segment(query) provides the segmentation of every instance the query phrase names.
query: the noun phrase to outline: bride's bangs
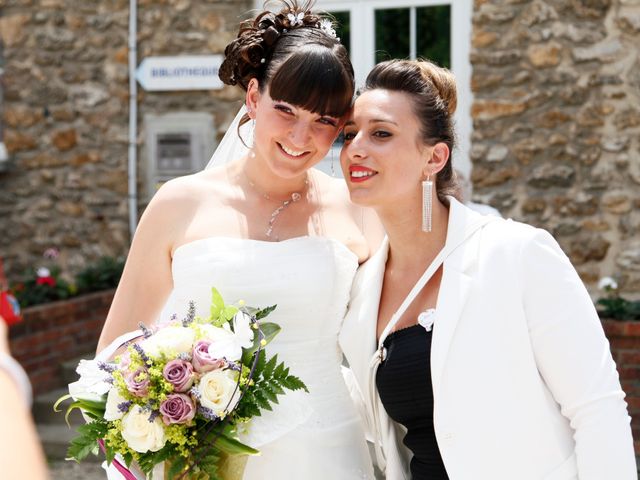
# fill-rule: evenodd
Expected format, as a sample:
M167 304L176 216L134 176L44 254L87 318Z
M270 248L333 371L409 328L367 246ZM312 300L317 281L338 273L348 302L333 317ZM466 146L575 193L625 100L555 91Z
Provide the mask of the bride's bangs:
M326 115L339 118L345 115L351 107L353 97L354 83L337 57L326 47L313 45L305 47L292 54L277 70L269 83L269 94L272 99L286 102L297 107L322 115Z

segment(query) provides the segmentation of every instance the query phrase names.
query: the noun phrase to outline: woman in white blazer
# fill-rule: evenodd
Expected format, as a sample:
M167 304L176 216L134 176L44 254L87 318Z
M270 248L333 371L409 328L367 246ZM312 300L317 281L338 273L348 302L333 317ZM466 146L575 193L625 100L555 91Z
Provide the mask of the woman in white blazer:
M453 148L452 117L456 107L455 81L449 71L424 61L393 61L381 63L372 70L345 129L345 145L340 158L353 202L375 208L388 234L381 249L361 268L354 283L350 308L341 333L341 345L356 379L352 388L361 394L366 421L375 444L377 460L387 479L520 480L629 480L637 478L630 419L609 346L590 297L568 259L548 232L518 222L483 216L467 208L455 198L455 180L449 155Z

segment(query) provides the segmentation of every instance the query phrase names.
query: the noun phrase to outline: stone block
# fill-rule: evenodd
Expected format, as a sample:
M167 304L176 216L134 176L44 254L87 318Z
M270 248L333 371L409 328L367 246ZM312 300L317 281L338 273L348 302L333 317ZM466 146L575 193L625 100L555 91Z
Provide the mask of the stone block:
M551 42L543 45L533 45L528 48L527 52L528 58L531 64L536 67L545 68L557 66L560 63L562 51L563 50L561 45L555 42Z
M477 100L473 103L472 110L472 117L475 119L489 120L517 115L525 111L527 107L526 102L514 102L495 100Z
M77 133L75 129L69 129L58 131L53 133L52 138L52 142L55 147L60 151L64 151L69 150L77 145Z
M616 264L621 268L628 270L636 271L640 271L640 243L635 242L624 250L618 257L616 260Z
M568 255L573 263L576 265L581 265L591 261L602 261L606 256L610 246L611 246L610 242L605 239L601 236L590 234L588 235L579 235L571 241Z
M572 53L573 59L577 62L599 61L600 62L610 62L616 59L623 51L623 47L619 39L616 38L604 41L589 47L579 47L574 49Z
M6 129L4 136L4 141L6 149L10 154L25 151L32 150L37 147L37 142L35 138L28 134L9 129Z
M536 188L545 189L556 187L566 188L573 184L575 180L575 170L572 166L551 164L547 163L540 166L535 169L527 181L528 184Z
M14 14L12 15L0 15L0 37L5 47L14 47L19 45L24 41L27 36L27 32L25 27L31 19L31 15L25 14Z

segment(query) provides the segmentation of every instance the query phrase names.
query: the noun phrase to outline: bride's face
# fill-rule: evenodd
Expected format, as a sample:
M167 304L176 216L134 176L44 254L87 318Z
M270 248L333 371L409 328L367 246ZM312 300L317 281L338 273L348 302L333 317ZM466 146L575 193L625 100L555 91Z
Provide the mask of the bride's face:
M257 157L263 160L275 174L284 178L292 178L300 175L323 159L337 136L341 127L340 119L311 112L286 102L272 99L269 95L268 87L261 93L257 91L257 85L252 93L251 86L248 94L249 104L253 111L251 115L255 120L254 143L253 149Z

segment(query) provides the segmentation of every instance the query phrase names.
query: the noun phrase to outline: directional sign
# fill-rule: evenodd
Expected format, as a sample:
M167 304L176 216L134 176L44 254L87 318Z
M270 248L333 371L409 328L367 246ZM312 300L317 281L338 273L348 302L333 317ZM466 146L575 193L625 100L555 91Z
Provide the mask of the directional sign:
M148 57L143 60L136 71L136 78L145 90L150 91L202 90L220 89L224 86L218 76L218 71L223 59L223 55L208 55L206 56L180 56Z

